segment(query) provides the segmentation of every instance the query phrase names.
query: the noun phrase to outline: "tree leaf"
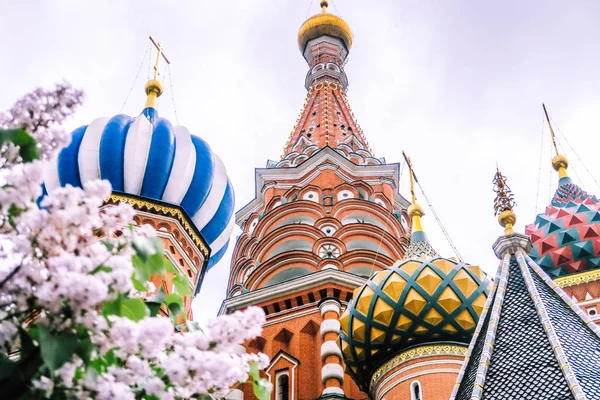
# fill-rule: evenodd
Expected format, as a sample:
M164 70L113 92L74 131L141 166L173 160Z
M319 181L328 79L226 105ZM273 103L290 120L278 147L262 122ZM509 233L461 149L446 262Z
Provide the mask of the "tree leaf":
M148 309L150 317L156 317L160 311L162 304L162 303L151 301L146 301L145 304Z
M78 339L76 335L67 333L53 334L45 326L38 326L39 332L39 342L41 357L44 363L48 368L52 374L66 362L72 359L72 357L78 345Z
M253 381L253 391L255 396L260 400L269 400L273 387L271 382L263 378Z
M256 397L260 400L269 400L271 392L273 387L271 383L266 379L260 377L260 372L258 362L254 362L250 364L249 375L251 379L253 386L253 391Z
M121 315L134 321L138 321L146 317L149 313L144 301L140 298L130 298L122 301L121 304Z
M172 317L177 317L182 311L182 306L176 303L170 303L168 306L168 308Z
M11 375L15 369L18 363L9 359L6 355L2 354L0 354L0 381L3 380Z
M131 280L134 287L137 291L141 292L145 292L147 289L144 284L144 283L137 279L135 272L132 275Z
M122 298L120 295L117 299L110 301L105 301L102 312L103 316L108 317L106 316L112 315L121 316L121 306Z
M170 293L172 294L167 295L164 302L168 305L169 304L174 303L178 304L183 307L183 299L180 294L174 293Z
M16 129L7 129L9 130L0 129L0 145L9 142L13 143L15 145L19 146L19 154L24 162L30 162L39 158L40 155L37 146L37 141L28 133L22 128Z
M78 341L78 345L75 351L77 355L81 358L85 365L86 365L90 362L91 356L95 348L94 344L93 344L89 338Z
M191 296L192 292L189 286L188 281L188 280L181 275L177 275L173 277L172 282L175 287L176 291L182 296Z

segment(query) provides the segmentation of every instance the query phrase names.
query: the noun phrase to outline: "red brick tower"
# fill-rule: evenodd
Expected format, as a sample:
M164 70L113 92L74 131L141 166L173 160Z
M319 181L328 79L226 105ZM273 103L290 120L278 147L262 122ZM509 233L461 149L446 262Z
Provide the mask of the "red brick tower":
M408 218L406 214L407 201L398 194L399 164L386 164L384 159L374 157L346 99L347 80L344 63L352 44L352 32L344 20L326 12L327 2L321 1L323 12L311 17L301 26L298 37L300 49L310 68L305 83L308 93L303 109L279 162L269 162L266 168L256 169L256 198L236 213L236 222L243 230L236 243L231 265L228 293L220 312L229 313L253 305L262 307L268 315L262 336L247 344L248 350L265 352L272 360L266 371L274 385L273 399L315 399L321 397L363 399L368 398L344 372L341 352L337 344L340 327L339 316L353 295L353 289L362 286L368 277L403 257L407 247ZM246 385L230 394L231 399L254 398L251 387Z

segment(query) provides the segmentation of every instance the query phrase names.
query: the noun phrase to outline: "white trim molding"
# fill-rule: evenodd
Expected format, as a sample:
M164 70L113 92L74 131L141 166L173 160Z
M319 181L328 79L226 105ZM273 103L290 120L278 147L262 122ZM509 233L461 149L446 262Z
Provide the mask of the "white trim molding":
M324 334L330 333L334 333L339 334L340 329L341 325L339 321L334 319L329 319L323 321L320 326L320 333L322 337L326 335Z
M326 357L327 357L331 355L337 356L341 361L342 357L341 351L336 342L329 340L331 341L326 341L322 343L321 348L321 359L324 361Z
M340 313L341 305L339 301L335 299L326 299L319 305L320 313L321 311L321 316L324 317L325 313L330 311L334 311L338 316L339 318Z
M342 384L344 380L344 371L341 365L337 364L325 364L322 368L321 374L322 376L322 382L324 385L327 379L337 379Z

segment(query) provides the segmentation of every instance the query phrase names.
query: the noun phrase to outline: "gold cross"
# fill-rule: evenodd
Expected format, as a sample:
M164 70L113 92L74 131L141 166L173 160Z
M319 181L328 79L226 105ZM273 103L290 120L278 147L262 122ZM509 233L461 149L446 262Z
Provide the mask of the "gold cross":
M158 68L161 56L162 56L168 65L170 62L166 56L163 51L164 49L161 43L156 41L155 40L150 34L149 38L150 40L154 45L158 51L155 64L153 68L154 68L154 76L153 78L155 81L160 74Z

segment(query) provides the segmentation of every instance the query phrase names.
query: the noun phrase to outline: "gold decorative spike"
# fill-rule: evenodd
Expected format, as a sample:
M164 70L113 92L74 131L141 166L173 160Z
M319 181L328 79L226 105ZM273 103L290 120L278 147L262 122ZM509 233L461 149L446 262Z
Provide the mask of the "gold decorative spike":
M371 279L375 284L379 285L382 280L383 280L389 275L390 271L388 270L384 270L377 272Z
M354 340L363 342L365 339L365 330L366 328L365 323L356 318L353 318L352 331L352 337Z
M358 359L360 360L364 360L365 358L364 348L357 346L354 347Z
M347 342L343 341L339 341L341 342L341 349L345 359L350 359L352 358L352 354L351 349Z
M502 175L498 168L493 181L494 187L494 191L497 194L494 203L495 215L497 215L500 225L505 228L505 235L510 235L515 233L513 227L516 222L516 216L512 209L516 204L514 200L514 196L506 183L506 177Z
M471 315L468 311L469 310L465 309L456 317L456 321L460 324L463 329L468 330L469 330L475 327L476 325Z
M342 330L347 336L348 332L348 325L350 317L350 313L349 308L346 308L346 309L342 315L339 320L341 327Z
M418 261L412 260L406 262L399 268L408 274L411 275L420 267L422 263Z
M374 293L374 292L369 286L365 286L361 294L356 301L355 308L356 310L366 316L368 312Z
M389 325L390 322L393 315L394 311L393 307L391 306L381 298L378 298L375 304L373 315L373 320L385 325Z
M396 328L400 330L404 331L408 330L410 326L411 326L413 321L405 315L401 314L397 321Z
M481 293L477 298L472 304L473 309L474 309L478 316L481 316L483 310L487 299L484 293Z
M467 298L478 289L478 285L469 275L465 270L461 269L455 276L453 279L453 281Z
M430 308L432 309L425 315L424 320L432 325L436 325L440 323L444 319L442 315L434 308Z
M395 334L392 337L391 342L393 343L397 343L401 340L402 336Z
M380 344L384 342L386 333L383 331L374 327L371 327L371 331L370 342L374 344Z
M391 273L388 279L384 285L382 291L395 301L397 302L406 284L406 281L396 273Z
M451 261L446 259L436 259L433 263L434 265L440 269L447 275L456 267L457 263Z
M487 276L479 266L474 265L470 265L466 267L471 271L482 281L484 281Z
M425 267L421 272L417 278L416 281L428 294L433 295L433 294L439 286L442 281L438 274L429 267Z
M445 332L452 333L456 333L457 331L455 327L451 324L449 323L442 328Z
M379 349L372 349L371 352L371 357L375 356L379 351Z
M419 325L415 330L414 332L417 334L424 334L428 332L428 329L426 327Z
M411 288L406 297L404 304L404 308L412 312L413 314L418 315L427 303L427 301L413 288Z
M164 50L161 43L156 41L151 35L149 38L152 43L158 50L156 60L154 66L154 73L153 78L146 83L145 87L145 91L148 97L146 103L146 107L156 108L156 99L162 94L163 90L162 83L158 80L159 74L159 65L161 57L165 60L168 65L170 62L166 56L163 50Z
M462 304L461 300L459 298L452 288L448 286L442 292L437 301L443 308L446 312L451 313L458 307Z

